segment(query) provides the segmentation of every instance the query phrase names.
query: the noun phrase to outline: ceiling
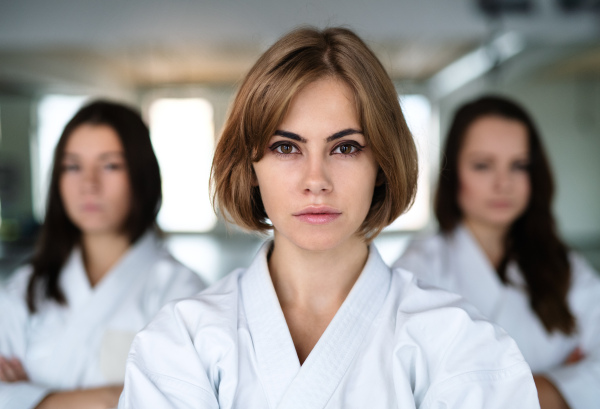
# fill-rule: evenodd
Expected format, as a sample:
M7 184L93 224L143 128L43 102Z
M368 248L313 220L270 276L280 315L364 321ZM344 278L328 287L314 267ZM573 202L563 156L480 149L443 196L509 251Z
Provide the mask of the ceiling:
M197 83L235 83L247 71L260 53L277 38L294 27L307 24L317 26L344 25L353 29L372 46L395 80L423 82L457 59L487 42L497 32L513 31L522 37L528 49L556 49L553 75L600 75L600 16L592 12L561 13L554 0L530 0L534 7L527 14L510 14L493 20L478 9L474 0L373 0L368 2L355 0L210 0L112 0L92 1L70 0L0 0L0 87L5 89L80 86L112 86L137 87Z

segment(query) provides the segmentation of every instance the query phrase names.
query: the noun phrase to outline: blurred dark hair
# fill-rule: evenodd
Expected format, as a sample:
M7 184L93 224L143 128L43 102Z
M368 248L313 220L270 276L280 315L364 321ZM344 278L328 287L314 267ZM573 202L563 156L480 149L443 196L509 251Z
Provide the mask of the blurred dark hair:
M33 271L27 289L27 306L32 313L36 311L36 296L52 299L62 304L67 303L63 292L59 285L59 273L75 245L80 242L81 232L68 217L59 190L64 150L68 140L73 131L83 124L108 126L116 132L123 146L131 189L131 208L124 226L132 244L151 227L157 229L156 218L162 202L161 178L159 166L151 144L149 130L136 110L122 104L105 101L95 101L81 108L66 125L55 149L45 217L32 261Z
M505 253L497 271L503 282L507 284L506 269L509 261L514 260L520 268L525 278L531 307L539 317L548 332L557 330L570 335L575 329L575 319L567 304L567 294L570 286L571 274L568 256L568 249L558 237L551 208L554 191L554 183L549 163L541 143L539 134L532 120L525 110L514 102L500 96L485 96L462 106L456 113L446 141L434 207L441 231L447 233L453 231L462 220L463 214L457 199L460 186L458 171L458 159L468 128L479 118L493 116L521 122L527 129L529 150L529 174L531 190L530 200L526 209L512 225L505 239Z

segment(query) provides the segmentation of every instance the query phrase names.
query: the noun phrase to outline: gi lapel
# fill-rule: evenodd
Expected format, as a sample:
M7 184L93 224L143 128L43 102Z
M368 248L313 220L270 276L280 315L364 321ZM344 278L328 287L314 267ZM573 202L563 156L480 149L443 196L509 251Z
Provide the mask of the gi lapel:
M106 324L110 317L117 312L128 293L136 284L136 280L144 280L144 274L151 269L156 260L157 248L157 243L153 234L149 233L141 238L123 257L111 271L102 280L93 290L87 281L89 292L87 299L82 299L81 295L76 296L74 292L85 290L82 283L75 286L65 280L74 277L72 273L61 278L61 284L67 291L67 301L71 302L70 294L77 305L70 306L71 315L52 358L52 367L61 368L67 367L72 368L87 364L89 365L89 361L81 359L82 355L74 349L88 348L92 340L102 336ZM80 374L80 370L72 370L60 382L65 385L74 385ZM82 263L79 269L85 278L85 271ZM98 351L90 351L91 355Z
M504 292L503 285L496 272L477 242L465 226L460 225L456 230L452 238L452 243L451 250L455 255L457 262L453 267L456 278L459 282L457 291L480 310L487 317L494 320Z
M391 279L391 272L388 266L384 263L375 247L371 245L368 260L361 274L344 302L306 360L278 406L278 409L311 409L324 408L335 391L360 348L376 317L384 303L389 290Z
M297 408L308 409L325 407L327 403L346 373L384 302L390 286L391 274L375 248L371 246L369 257L363 271L343 304L306 360L301 368L288 328L269 275L266 257L269 244L265 244L242 279L242 295L263 384L272 408L287 409Z
M271 408L276 408L286 390L300 369L300 365L291 336L271 280L267 263L267 254L272 242L267 242L262 246L251 265L241 278L242 301L251 335L261 380Z

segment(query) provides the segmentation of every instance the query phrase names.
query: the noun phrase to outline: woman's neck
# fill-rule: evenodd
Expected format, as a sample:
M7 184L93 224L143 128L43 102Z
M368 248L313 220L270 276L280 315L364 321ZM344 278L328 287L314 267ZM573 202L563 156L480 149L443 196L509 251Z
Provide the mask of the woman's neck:
M470 219L465 219L464 224L474 237L482 249L488 259L494 268L498 268L505 255L505 238L508 231L508 227L491 225L483 223Z
M114 266L130 247L130 241L126 234L83 234L81 242L83 259L88 278L92 287L99 283L103 278Z
M311 309L328 308L333 305L341 306L361 272L366 262L368 255L368 245L358 237L349 239L345 244L332 249L320 251L306 250L299 248L289 241L276 235L273 249L269 262L269 268L272 280L280 302L282 306L291 305L298 307Z
M348 240L345 244L334 249L323 251L311 251L300 249L283 237L278 238L276 233L273 251L269 261L269 271L300 362L304 362L339 309L358 278L368 258L368 248L364 240L357 237Z

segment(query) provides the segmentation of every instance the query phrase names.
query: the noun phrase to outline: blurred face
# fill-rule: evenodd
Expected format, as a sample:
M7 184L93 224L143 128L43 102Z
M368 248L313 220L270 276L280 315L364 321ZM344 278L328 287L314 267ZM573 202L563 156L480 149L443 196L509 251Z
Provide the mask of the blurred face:
M84 124L75 129L69 137L66 144L62 164L62 173L60 179L60 192L68 216L75 225L85 234L121 234L125 222L131 207L131 190L123 147L117 134L111 127L104 125L92 125Z
M460 186L458 200L466 222L484 224L504 228L509 227L525 210L529 201L530 193L528 132L526 126L520 122L495 116L487 116L474 121L467 131L462 149L459 155L458 170Z
M353 94L345 83L332 79L321 79L307 86L297 94L291 103L288 113L269 142L263 157L254 166L263 203L274 228L275 240L286 240L301 248L308 250L327 250L343 244L350 239L363 241L356 233L369 212L376 182L378 166L362 132L355 107Z

